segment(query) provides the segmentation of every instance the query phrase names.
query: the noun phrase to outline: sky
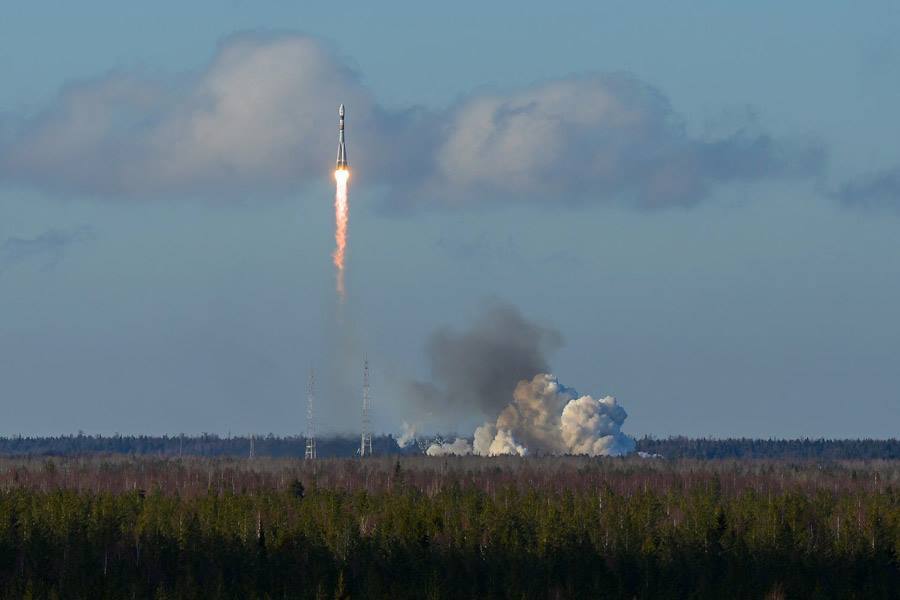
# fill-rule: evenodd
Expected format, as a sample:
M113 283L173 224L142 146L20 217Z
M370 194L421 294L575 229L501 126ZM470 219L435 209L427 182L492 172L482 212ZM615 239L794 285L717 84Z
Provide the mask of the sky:
M584 394L613 395L629 414L622 431L638 436L891 437L900 429L900 170L900 76L900 8L894 3L563 2L345 3L233 2L8 2L0 26L0 401L0 435L75 433L302 433L308 371L316 370L318 427L321 432L357 432L363 356L371 361L374 427L397 434L405 420L426 431L469 432L487 416L476 411L437 411L409 393L409 383L434 377L428 342L438 331L469 332L498 304L513 307L526 321L559 335L545 360L560 381ZM352 175L346 300L337 301L333 268L333 166L338 102L347 104L347 139Z

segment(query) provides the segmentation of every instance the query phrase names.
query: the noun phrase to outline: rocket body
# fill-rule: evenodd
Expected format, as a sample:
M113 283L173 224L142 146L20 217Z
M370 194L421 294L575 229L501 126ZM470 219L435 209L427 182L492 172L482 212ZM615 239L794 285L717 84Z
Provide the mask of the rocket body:
M336 285L339 298L342 302L345 294L344 281L345 257L347 242L347 232L349 216L349 180L350 176L349 165L345 143L344 128L345 108L342 103L339 107L339 127L338 150L334 177L336 186L335 191L335 250L333 254L333 261L337 270L336 277Z
M345 111L344 105L342 103L339 107L339 143L337 155L336 168L338 170L347 170L349 166L345 143L344 127Z

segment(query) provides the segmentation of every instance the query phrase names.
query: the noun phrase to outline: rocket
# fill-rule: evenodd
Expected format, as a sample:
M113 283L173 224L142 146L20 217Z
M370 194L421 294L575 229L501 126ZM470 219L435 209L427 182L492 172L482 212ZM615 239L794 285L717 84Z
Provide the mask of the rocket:
M349 166L345 144L344 129L345 106L342 103L339 107L339 143L337 155L336 168L338 170L347 170Z

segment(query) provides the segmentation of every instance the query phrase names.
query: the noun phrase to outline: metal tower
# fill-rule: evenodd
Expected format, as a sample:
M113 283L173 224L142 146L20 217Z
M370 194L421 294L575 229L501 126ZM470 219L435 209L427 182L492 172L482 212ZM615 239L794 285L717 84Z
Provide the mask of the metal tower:
M372 449L371 426L369 413L370 407L369 367L367 357L364 361L363 393L362 406L362 428L360 452L360 457L372 456Z
M314 424L314 371L310 369L308 384L307 407L307 417L306 438L305 459L311 460L316 459L317 455L316 450L316 444Z
M255 434L251 434L250 437L249 459L254 459L255 457Z

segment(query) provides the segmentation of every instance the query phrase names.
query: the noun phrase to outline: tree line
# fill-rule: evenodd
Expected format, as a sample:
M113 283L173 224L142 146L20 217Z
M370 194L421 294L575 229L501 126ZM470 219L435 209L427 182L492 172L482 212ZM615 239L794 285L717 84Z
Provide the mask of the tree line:
M3 597L62 598L564 598L725 598L894 598L900 582L900 462L860 461L829 463L773 461L651 461L638 459L418 457L303 461L284 459L174 459L129 457L0 460L0 593Z
M735 438L722 439L708 438L691 438L679 436L661 439L646 437L637 440L637 449L646 453L657 454L669 458L717 459L730 458L839 460L844 459L900 459L900 439L812 439L808 438L794 439L769 439Z
M223 437L214 434L161 436L89 435L74 435L39 437L18 436L0 437L0 456L60 456L84 454L126 454L171 456L248 457L252 444L255 455L275 457L304 457L306 439L302 436L276 436L272 434L253 436L244 435ZM656 438L647 436L637 440L637 451L666 458L720 459L727 458L843 460L859 459L900 459L900 439L812 439L694 438L680 437ZM317 439L318 454L322 457L352 457L358 453L360 439L356 436L323 436ZM423 438L402 449L392 435L381 435L373 438L373 451L380 455L402 455L423 454L431 440ZM453 439L452 435L437 439Z

